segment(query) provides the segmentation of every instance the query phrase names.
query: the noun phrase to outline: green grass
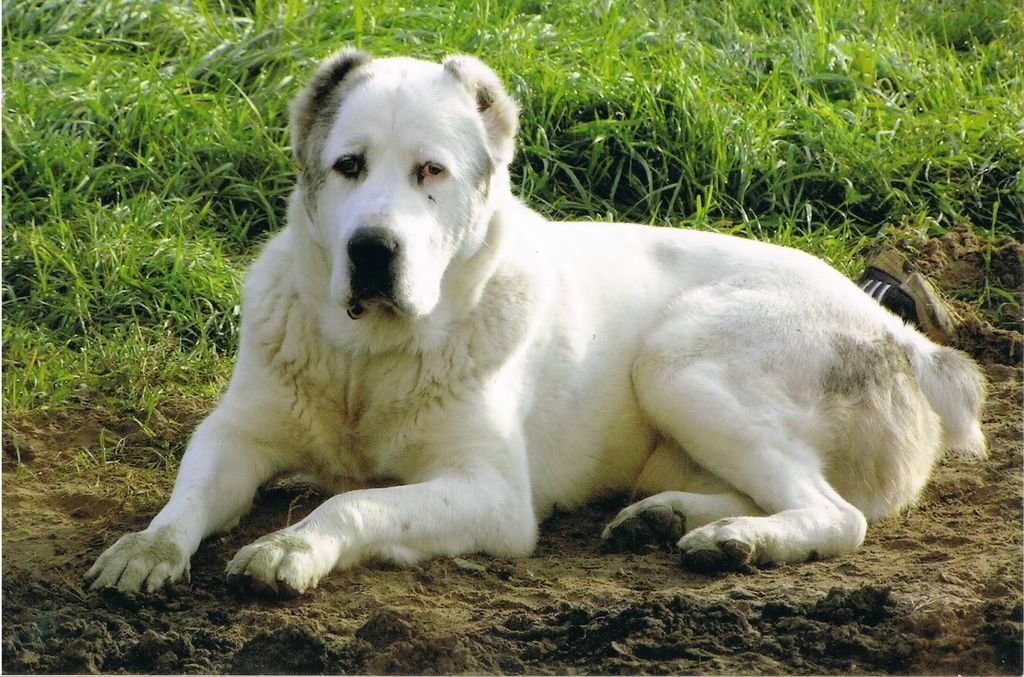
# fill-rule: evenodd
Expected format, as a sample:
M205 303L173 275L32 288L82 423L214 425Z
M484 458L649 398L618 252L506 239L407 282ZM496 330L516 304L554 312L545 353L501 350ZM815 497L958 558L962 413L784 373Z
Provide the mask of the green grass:
M514 179L529 202L555 218L628 220L723 230L804 247L855 274L858 248L898 227L932 235L967 220L984 233L1021 235L1024 210L1024 13L1014 3L985 0L931 1L750 0L630 3L613 0L360 1L353 3L246 0L68 2L21 0L3 6L3 401L5 413L16 415L73 407L105 407L146 423L157 409L185 400L208 406L229 375L238 326L237 305L244 269L268 234L282 228L285 200L295 172L288 150L288 103L321 58L343 44L357 44L379 55L408 54L433 59L456 50L480 55L499 72L524 109Z

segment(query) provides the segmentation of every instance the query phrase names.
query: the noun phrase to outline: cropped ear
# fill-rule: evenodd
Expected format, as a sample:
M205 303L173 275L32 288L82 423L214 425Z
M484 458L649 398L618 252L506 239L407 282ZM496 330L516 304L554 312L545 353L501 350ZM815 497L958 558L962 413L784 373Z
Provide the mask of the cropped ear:
M318 68L308 84L296 97L291 106L291 137L293 154L300 167L305 167L309 160L305 151L306 142L317 120L323 117L331 117L336 110L336 106L332 106L333 96L354 70L372 60L371 56L364 52L352 49L342 49L325 59Z
M473 96L487 132L492 157L496 164L506 165L511 162L514 150L514 140L518 124L518 108L515 102L506 92L498 76L480 60L470 56L458 55L447 58L443 64L444 70L461 83Z

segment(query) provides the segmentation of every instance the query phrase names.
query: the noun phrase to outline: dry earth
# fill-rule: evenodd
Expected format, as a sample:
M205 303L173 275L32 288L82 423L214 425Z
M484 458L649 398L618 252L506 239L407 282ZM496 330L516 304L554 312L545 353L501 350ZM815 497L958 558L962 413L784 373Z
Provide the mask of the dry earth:
M848 557L712 577L682 571L673 552L655 547L633 555L601 552L598 533L626 499L611 500L547 521L537 552L528 559L506 561L482 557L439 559L409 569L373 564L335 575L310 594L285 602L247 598L228 591L222 570L234 551L256 537L300 518L323 498L297 483L280 483L263 492L253 513L233 532L206 541L193 561L191 580L155 597L84 593L81 576L95 557L123 531L141 529L165 500L173 477L152 465L153 454L135 422L113 415L84 410L6 420L3 433L3 552L2 665L4 672L264 673L1022 673L1022 343L1019 305L1002 304L997 294L979 311L958 303L966 322L957 342L982 362L992 384L984 424L992 452L984 462L943 461L918 507L870 528L864 548ZM964 229L907 247L917 262L945 291L961 296L988 283L1022 296L1022 245L1008 240L985 246ZM149 424L164 439L184 438L201 413L163 410ZM120 443L119 463L74 465L84 448L97 455L102 436Z

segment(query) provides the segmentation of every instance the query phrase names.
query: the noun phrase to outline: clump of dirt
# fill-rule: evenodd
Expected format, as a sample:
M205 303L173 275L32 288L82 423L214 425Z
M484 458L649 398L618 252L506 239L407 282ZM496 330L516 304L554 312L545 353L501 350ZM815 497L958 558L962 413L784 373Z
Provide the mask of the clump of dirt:
M918 505L901 516L872 525L863 548L846 557L712 577L683 570L675 553L654 547L640 554L603 552L598 534L626 500L614 499L548 519L533 557L506 561L479 556L436 560L407 568L373 564L332 575L313 592L293 600L273 602L230 593L224 581L224 565L243 544L303 517L325 497L300 483L286 482L265 489L252 512L235 531L208 539L193 559L190 580L153 596L83 591L82 576L95 557L124 531L141 529L166 500L173 479L156 453L179 448L197 416L184 410L160 412L145 432L128 417L85 409L4 421L2 668L9 673L453 674L458 673L949 673L1022 674L1024 629L1022 483L1020 309L992 288L1020 297L1022 245L1006 239L986 244L966 230L906 247L916 265L951 296L968 329L957 337L959 345L982 362L991 384L983 425L991 450L987 461L943 460Z
M327 671L329 661L327 643L321 632L304 624L296 624L275 630L261 631L251 638L234 654L230 666L230 672L237 674L321 674Z

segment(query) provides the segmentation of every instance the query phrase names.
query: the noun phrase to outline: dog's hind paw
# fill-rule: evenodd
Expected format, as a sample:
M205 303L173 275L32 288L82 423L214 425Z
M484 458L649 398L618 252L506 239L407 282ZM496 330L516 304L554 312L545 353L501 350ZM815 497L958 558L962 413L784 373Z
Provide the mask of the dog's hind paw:
M679 541L681 563L685 568L701 573L712 573L732 571L748 571L753 567L755 554L753 545L740 538L727 533L730 520L721 520L716 523L693 531Z
M736 540L725 540L714 548L680 549L681 564L686 568L701 573L714 573L730 571L746 571L752 567L751 556L753 551L749 544Z
M618 552L635 551L649 545L673 545L685 534L685 516L663 505L640 502L623 509L612 522L607 525L602 534L603 546L608 550Z

